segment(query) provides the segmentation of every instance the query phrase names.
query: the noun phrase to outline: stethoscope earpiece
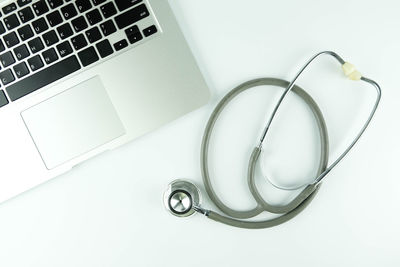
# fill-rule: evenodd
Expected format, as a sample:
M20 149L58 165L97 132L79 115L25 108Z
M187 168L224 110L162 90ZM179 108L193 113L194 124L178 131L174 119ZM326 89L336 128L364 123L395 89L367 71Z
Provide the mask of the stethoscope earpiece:
M172 214L178 217L187 217L193 215L195 212L195 207L199 207L201 203L201 198L200 191L197 186L190 182L186 180L179 179L175 180L169 184L167 189L164 194L164 205L167 210Z

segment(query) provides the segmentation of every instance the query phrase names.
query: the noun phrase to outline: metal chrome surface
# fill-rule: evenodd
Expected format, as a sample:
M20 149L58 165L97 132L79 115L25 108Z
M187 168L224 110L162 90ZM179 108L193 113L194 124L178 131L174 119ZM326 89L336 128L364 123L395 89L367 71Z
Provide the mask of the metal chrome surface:
M179 217L187 217L193 215L195 212L196 207L199 207L201 203L201 197L200 192L196 185L186 180L179 179L175 180L169 184L167 189L164 193L163 199L165 208L172 214Z
M181 214L188 212L192 207L192 202L191 197L187 192L183 191L176 191L170 196L169 201L169 205L172 211L176 213Z

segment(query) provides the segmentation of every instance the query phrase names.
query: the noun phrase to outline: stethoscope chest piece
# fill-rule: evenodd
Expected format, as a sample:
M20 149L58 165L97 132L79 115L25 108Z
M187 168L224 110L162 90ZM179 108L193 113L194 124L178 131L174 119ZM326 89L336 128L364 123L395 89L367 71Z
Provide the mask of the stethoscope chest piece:
M172 182L169 185L163 196L164 204L165 208L172 214L179 217L187 217L193 215L195 212L194 207L199 207L201 200L200 191L194 184L186 180L179 179Z

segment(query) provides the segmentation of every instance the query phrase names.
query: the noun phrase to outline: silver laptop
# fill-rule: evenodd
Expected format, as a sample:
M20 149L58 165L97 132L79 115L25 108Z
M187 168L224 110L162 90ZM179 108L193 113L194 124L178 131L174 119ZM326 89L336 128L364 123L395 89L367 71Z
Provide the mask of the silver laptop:
M209 91L190 50L181 32L166 0L0 0L0 66L0 203L69 170L75 165L101 152L115 148L203 105L208 101Z

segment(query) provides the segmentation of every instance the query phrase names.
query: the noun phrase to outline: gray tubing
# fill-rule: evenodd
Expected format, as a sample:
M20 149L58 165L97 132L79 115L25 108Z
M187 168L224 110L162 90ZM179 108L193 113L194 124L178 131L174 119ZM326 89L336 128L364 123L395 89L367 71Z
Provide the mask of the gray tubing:
M219 198L214 190L212 185L208 167L208 154L211 135L218 117L224 109L236 96L245 91L254 87L263 85L276 86L281 87L286 89L289 85L288 81L272 78L262 78L249 81L240 85L227 94L219 103L211 115L206 127L202 142L201 151L201 168L204 185L207 193L211 200L225 216L209 210L206 214L209 219L239 228L256 229L272 227L283 223L291 219L301 212L311 202L319 188L319 184L313 184L305 187L298 196L285 206L275 206L271 205L264 200L259 192L255 183L255 169L262 148L258 147L254 149L249 161L248 174L248 185L251 192L257 203L255 208L245 211L240 211L232 209L225 205ZM319 176L327 167L329 155L329 143L327 130L324 118L318 106L312 98L304 90L297 86L293 86L293 90L309 107L313 113L318 125L321 143L321 156L317 176ZM265 211L281 214L284 214L273 219L262 221L244 221L244 219L252 218L260 214Z

